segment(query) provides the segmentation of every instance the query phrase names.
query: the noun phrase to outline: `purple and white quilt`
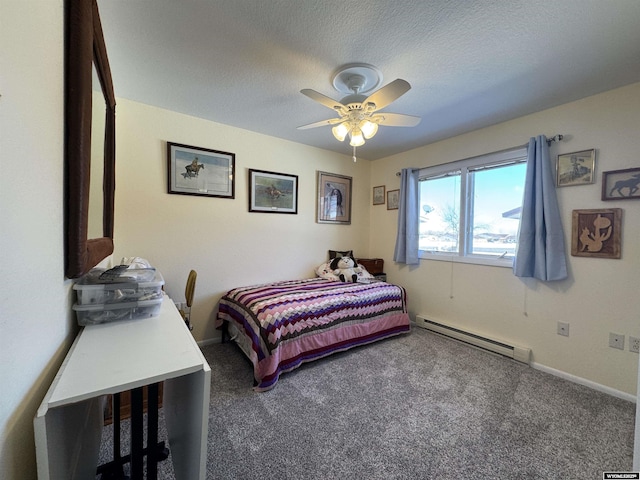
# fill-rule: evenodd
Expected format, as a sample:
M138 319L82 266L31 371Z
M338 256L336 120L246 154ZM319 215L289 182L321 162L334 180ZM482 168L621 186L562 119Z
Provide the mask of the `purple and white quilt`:
M275 385L281 373L293 370L302 364L337 352L410 331L410 326L406 303L406 292L402 287L378 281L367 283L346 283L314 278L235 288L220 299L216 327L221 328L225 322L232 322L240 333L247 336L251 344L249 355L254 368L257 391L268 390Z

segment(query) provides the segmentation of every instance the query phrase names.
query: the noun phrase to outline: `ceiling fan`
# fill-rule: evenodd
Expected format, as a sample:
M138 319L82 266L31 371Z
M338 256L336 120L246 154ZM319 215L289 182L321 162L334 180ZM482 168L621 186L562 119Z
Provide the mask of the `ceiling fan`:
M353 157L355 161L355 148L365 143L365 139L370 139L376 134L379 125L387 126L406 127L416 126L420 121L420 117L396 113L378 112L407 92L411 87L409 83L402 79L397 79L369 95L365 95L379 86L382 80L382 76L378 69L368 64L350 64L341 68L334 74L332 82L337 91L348 94L338 101L311 89L304 89L300 92L315 101L335 111L340 116L301 126L297 129L306 129L329 125L333 125L332 132L337 141L344 141L348 134L350 140L350 144L354 149Z

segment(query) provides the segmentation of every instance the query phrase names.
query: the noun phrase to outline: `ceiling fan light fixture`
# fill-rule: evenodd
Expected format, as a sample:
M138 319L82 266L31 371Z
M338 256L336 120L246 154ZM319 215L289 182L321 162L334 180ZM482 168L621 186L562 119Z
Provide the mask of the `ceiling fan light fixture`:
M341 142L345 140L346 136L349 132L349 128L347 126L345 122L344 122L337 125L332 128L332 132L334 136L337 140Z
M299 92L337 113L339 117L297 127L303 129L332 125L332 134L338 141L343 142L348 135L353 149L353 159L356 160L355 151L356 147L364 145L366 140L373 138L377 133L379 125L405 127L416 126L421 118L408 115L392 113L388 114L376 113L406 93L411 87L407 81L399 78L372 93L381 83L383 75L374 67L367 64L350 64L340 68L333 76L333 85L337 91L348 94L339 101L311 89L303 89Z
M365 141L363 134L360 128L356 127L351 131L350 138L351 138L350 143L351 146L356 147L364 145Z
M363 134L365 139L369 139L371 138L377 133L378 129L378 124L370 121L366 120L361 123L360 128Z

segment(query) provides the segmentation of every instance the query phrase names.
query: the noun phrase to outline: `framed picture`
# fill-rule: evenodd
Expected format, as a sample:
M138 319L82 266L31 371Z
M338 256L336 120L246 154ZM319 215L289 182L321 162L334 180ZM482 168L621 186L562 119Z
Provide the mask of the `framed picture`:
M249 169L249 211L253 212L297 214L298 198L298 176L258 170Z
M397 190L391 190L387 192L387 210L394 210L399 208L399 189L395 189Z
M373 187L373 205L381 205L385 203L385 186L375 186L377 187Z
M615 208L611 209L572 210L572 238L571 255L576 256L617 259L621 258L621 227L622 209Z
M635 199L640 199L640 167L636 168L603 172L602 181L602 194L601 198L603 201L610 200Z
M595 182L595 168L596 156L595 149L582 151L558 155L556 166L556 184L558 187L569 186L573 186L591 184Z
M221 151L168 142L167 147L168 175L168 194L196 195L213 197L234 198L234 182L235 154Z
M345 176L324 172L318 171L317 196L317 223L351 224L351 203L352 177Z

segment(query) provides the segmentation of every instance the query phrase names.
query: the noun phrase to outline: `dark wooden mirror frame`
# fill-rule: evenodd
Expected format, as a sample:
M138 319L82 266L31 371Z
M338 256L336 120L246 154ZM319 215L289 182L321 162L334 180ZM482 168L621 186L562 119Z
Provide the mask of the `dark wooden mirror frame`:
M115 173L115 100L110 69L96 0L67 0L66 78L65 119L65 186L66 190L65 217L65 273L68 278L76 278L84 274L113 252ZM103 190L103 238L88 239L88 222L91 158L92 82L92 63L95 67L101 86L106 106Z

